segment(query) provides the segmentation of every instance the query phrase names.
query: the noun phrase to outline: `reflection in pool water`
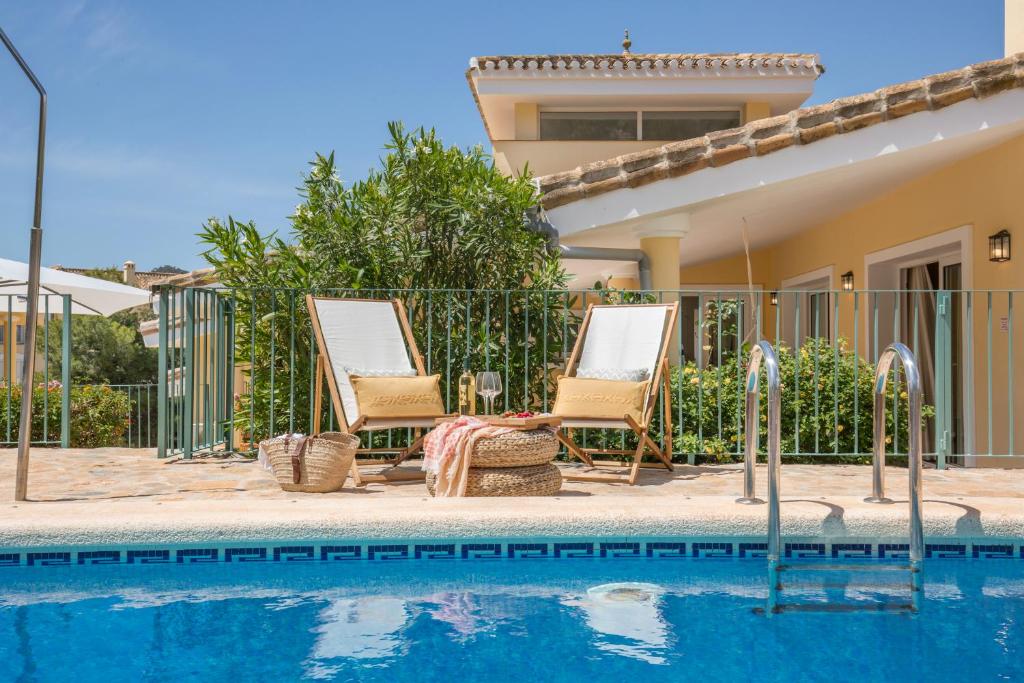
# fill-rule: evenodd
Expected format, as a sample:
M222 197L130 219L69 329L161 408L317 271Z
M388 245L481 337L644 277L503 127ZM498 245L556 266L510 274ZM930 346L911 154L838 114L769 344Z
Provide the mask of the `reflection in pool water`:
M89 682L147 680L284 680L435 681L472 677L479 680L652 681L756 679L760 681L989 680L1024 679L1024 561L926 561L924 611L917 617L869 614L755 615L767 595L765 566L759 561L727 562L692 560L594 560L302 564L8 568L0 576L0 680ZM901 598L901 585L878 585L878 575L832 575L827 583L807 577L807 586L796 594L805 601L860 602Z

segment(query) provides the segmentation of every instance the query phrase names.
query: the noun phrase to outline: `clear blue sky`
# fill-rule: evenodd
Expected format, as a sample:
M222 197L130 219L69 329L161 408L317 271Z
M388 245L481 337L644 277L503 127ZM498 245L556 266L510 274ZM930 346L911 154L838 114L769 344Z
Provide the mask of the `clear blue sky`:
M335 151L343 180L359 179L377 160L389 120L436 127L449 144L487 143L463 75L470 56L487 54L618 51L623 28L630 28L635 52L762 51L819 53L825 66L812 103L1002 56L1002 0L872 0L810 3L743 0L626 3L564 0L540 3L427 1L174 2L95 0L9 0L0 4L0 22L50 92L50 116L44 213L44 265L101 266L135 260L141 270L168 263L190 269L203 264L194 235L207 217L232 215L287 232L287 217L297 202L295 188L313 153ZM0 256L26 261L32 202L36 107L34 92L5 54L0 58Z

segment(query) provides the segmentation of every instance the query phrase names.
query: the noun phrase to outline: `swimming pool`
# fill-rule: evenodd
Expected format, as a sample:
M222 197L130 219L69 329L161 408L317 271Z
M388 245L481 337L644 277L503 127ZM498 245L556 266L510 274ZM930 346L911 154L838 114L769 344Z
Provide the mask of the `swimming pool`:
M492 560L324 563L296 562L6 567L0 575L0 680L77 681L285 680L434 681L473 677L467 680L711 681L743 679L773 681L1024 680L1024 560L926 560L923 603L920 615L847 613L757 615L768 594L765 560L634 559L505 559ZM902 573L851 571L832 574L802 573L792 598L819 603L858 604L905 599Z

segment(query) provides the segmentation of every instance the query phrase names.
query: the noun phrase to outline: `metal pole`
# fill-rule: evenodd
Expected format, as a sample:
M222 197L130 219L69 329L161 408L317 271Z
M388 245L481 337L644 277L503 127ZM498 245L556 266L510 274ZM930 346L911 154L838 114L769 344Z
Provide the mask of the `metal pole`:
M880 454L884 454L884 406L888 373L894 361L898 358L907 382L909 434L908 443L909 473L910 537L909 552L911 565L916 572L924 555L922 512L923 503L921 486L923 465L921 408L922 404L922 390L920 374L914 354L904 344L896 342L887 347L880 358L876 369L874 398L875 404L875 464L877 469ZM872 502L886 502L884 498L876 500L874 496L865 500Z
M33 380L35 368L35 330L38 313L38 301L42 235L41 218L42 208L47 100L46 91L3 30L0 28L0 38L23 72L38 92L40 99L33 225L31 230L25 342L26 354L22 379L22 396L15 490L15 501L24 501L27 497L27 484L31 437Z
M759 443L759 372L763 357L763 353L759 345L752 348L747 368L745 400L745 447L744 470L744 485L743 496L737 499L736 503L751 505L765 503L755 496L755 470L757 454Z
M61 448L70 448L71 426L71 402L72 380L71 368L72 356L71 348L72 324L72 300L70 295L63 295L62 346L62 363L61 367L62 383L61 430Z

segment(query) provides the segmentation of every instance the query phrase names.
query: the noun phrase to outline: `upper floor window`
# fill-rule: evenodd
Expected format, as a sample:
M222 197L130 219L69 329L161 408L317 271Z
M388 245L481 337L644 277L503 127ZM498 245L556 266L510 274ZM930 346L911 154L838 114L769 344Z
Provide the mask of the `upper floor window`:
M625 111L623 112L540 112L540 140L638 140L638 126L636 112Z
M702 136L710 132L736 127L741 123L739 111L616 111L611 112L589 111L581 112L541 111L540 116L540 139L555 141L615 141L648 140L667 141L688 139Z
M684 140L699 137L715 131L729 129L740 125L740 113L736 111L643 111L642 116L642 140Z

